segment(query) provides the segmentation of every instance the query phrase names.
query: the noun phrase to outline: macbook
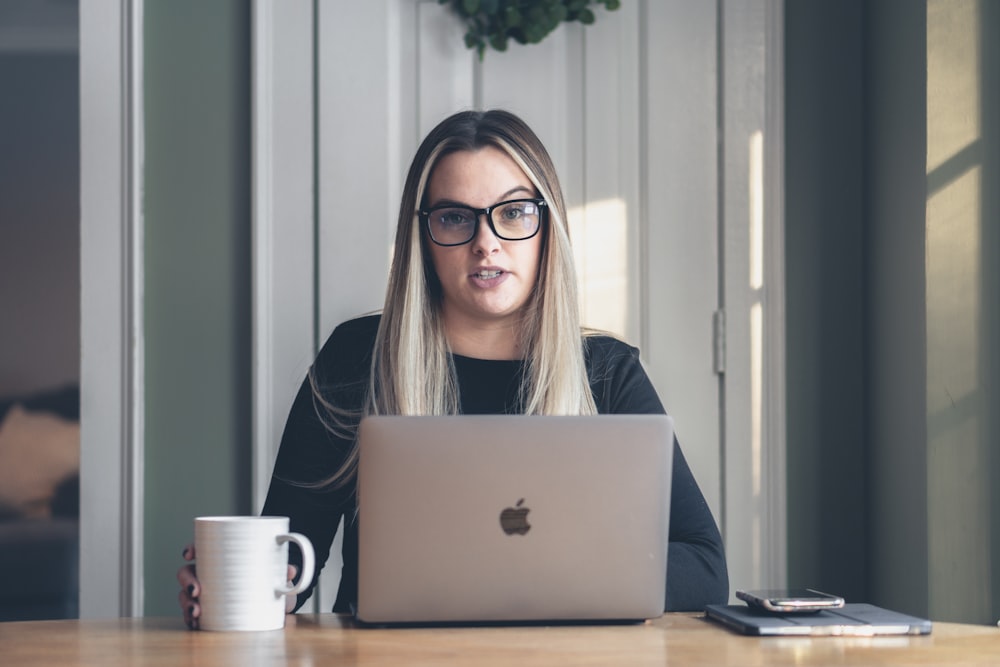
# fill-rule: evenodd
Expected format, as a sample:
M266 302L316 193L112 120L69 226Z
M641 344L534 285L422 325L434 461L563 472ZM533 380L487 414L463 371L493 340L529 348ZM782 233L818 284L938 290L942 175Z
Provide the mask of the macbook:
M358 485L359 537L359 585L356 617L366 624L637 620L660 616L664 609L670 490L673 455L673 422L666 415L535 416L465 415L441 417L368 416L360 425Z

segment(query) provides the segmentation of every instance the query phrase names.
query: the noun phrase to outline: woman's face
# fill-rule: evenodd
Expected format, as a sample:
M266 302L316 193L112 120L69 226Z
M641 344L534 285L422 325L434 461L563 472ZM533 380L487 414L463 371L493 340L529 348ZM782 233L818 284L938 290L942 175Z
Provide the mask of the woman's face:
M526 240L502 240L494 234L484 216L480 216L474 239L463 245L443 247L427 239L432 263L443 292L442 309L446 327L454 331L456 327L487 328L511 327L517 324L520 312L527 302L538 278L543 231ZM436 163L427 187L425 209L444 204L455 204L479 209L512 199L535 198L538 194L528 177L507 154L496 148L489 146L473 151L457 151L444 156Z

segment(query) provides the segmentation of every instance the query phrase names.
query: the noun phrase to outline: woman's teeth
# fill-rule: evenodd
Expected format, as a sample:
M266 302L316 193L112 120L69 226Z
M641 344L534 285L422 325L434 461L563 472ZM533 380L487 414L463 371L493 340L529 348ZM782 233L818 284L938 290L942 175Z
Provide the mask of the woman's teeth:
M481 271L475 274L478 277L484 280L486 280L498 277L501 273L500 269L493 271Z

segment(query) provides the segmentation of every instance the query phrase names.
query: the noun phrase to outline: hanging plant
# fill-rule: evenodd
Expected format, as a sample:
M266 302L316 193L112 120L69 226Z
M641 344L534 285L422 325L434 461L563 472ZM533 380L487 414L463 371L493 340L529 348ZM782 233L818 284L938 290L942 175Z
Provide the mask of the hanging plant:
M476 49L481 61L487 46L501 52L507 50L510 39L522 44L534 44L540 42L562 22L578 21L586 26L595 22L596 16L591 6L602 5L608 10L617 10L621 0L439 0L439 4L447 4L461 18L467 29L464 39L467 48Z

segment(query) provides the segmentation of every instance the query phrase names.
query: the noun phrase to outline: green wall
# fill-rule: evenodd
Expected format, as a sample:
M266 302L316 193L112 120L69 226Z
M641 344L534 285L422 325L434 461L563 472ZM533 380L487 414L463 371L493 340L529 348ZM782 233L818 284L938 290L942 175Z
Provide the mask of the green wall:
M866 6L866 258L868 270L866 315L868 406L867 425L870 504L865 523L869 534L869 600L916 614L928 614L928 566L926 389L927 385L926 288L924 272L926 193L926 4L909 0L880 0Z
M839 0L804 2L786 1L786 234L788 346L788 558L790 583L829 589L856 601L867 601L945 621L993 623L1000 617L1000 421L995 415L1000 399L1000 52L995 36L1000 4L989 0Z
M991 593L993 617L1000 623L1000 415L995 407L1000 401L1000 330L1000 234L1000 44L996 38L996 27L1000 25L1000 3L989 2L984 5L981 43L984 49L983 76L983 89L988 92L983 101L983 117L991 120L984 129L984 173L987 184L981 219L990 223L985 225L983 240L983 258L981 265L987 269L982 281L988 292L985 300L992 312L983 321L984 332L983 341L991 348L983 354L989 374L987 413L990 417L990 433L993 440L987 445L991 452L990 473L992 495L990 501L992 518L991 535Z
M787 357L788 583L837 592L854 601L866 597L866 541L863 527L867 501L864 424L865 405L864 302L864 198L863 17L861 0L830 2L787 2L785 20L785 160L785 212Z
M145 453L145 614L177 614L175 570L181 563L181 548L193 538L192 517L205 514L250 513L251 408L250 139L250 3L233 0L150 0L144 4L145 150Z

